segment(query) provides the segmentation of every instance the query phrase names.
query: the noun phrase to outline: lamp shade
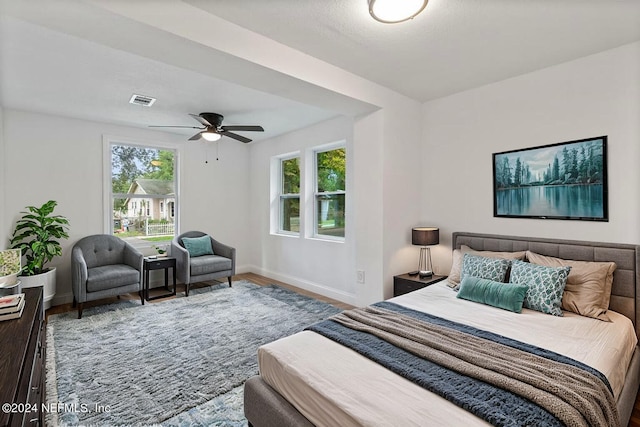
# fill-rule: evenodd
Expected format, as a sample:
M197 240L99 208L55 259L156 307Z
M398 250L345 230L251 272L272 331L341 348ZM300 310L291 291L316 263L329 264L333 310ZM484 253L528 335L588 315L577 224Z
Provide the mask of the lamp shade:
M222 136L218 133L213 131L206 130L208 131L202 131L200 135L206 140L211 142L219 140Z
M420 246L426 246L439 244L439 229L434 227L417 227L412 229L412 244Z

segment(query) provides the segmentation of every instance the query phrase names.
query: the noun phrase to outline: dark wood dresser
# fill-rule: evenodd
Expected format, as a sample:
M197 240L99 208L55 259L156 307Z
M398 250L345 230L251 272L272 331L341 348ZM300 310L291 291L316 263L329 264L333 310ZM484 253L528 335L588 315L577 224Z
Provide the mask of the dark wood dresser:
M0 321L0 426L44 426L44 415L41 411L45 393L45 343L46 333L43 312L43 294L42 287L23 289L25 296L25 305L22 315L19 319Z

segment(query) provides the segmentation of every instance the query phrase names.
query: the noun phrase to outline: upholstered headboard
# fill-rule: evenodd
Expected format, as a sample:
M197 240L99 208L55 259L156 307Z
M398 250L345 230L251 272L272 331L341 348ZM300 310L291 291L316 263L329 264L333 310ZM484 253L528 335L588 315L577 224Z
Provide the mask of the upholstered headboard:
M475 250L506 251L523 251L528 250L544 255L573 260L588 261L612 261L616 263L617 267L615 271L609 308L630 318L635 326L636 333L640 339L640 279L640 246L630 244L608 243L508 236L462 232L454 232L452 239L453 249L460 249L461 245L466 245Z

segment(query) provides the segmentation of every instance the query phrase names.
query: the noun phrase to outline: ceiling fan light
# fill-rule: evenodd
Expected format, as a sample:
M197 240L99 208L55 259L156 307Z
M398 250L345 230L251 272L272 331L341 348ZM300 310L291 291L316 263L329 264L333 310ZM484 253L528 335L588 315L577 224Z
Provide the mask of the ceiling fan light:
M221 137L222 136L218 133L211 131L203 131L202 133L201 131L201 136L206 140L211 142L219 140Z
M413 18L421 12L426 6L429 0L369 0L369 12L373 18L382 23L399 23Z

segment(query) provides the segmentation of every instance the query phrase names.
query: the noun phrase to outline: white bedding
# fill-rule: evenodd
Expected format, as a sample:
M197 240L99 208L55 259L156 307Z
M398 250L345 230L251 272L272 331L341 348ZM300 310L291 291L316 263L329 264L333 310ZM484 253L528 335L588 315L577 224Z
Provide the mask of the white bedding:
M260 347L258 351L260 374L266 382L284 397L316 426L404 426L445 425L486 426L486 422L438 396L433 394L349 349L313 332L305 331ZM626 371L637 343L635 331L629 319L615 312L608 312L612 322L608 323L567 312L561 318L526 309L519 314L456 298L454 292L446 286L446 281L428 287L390 300L401 305L499 334L554 351L582 362L602 372L609 380L617 398L622 388Z

